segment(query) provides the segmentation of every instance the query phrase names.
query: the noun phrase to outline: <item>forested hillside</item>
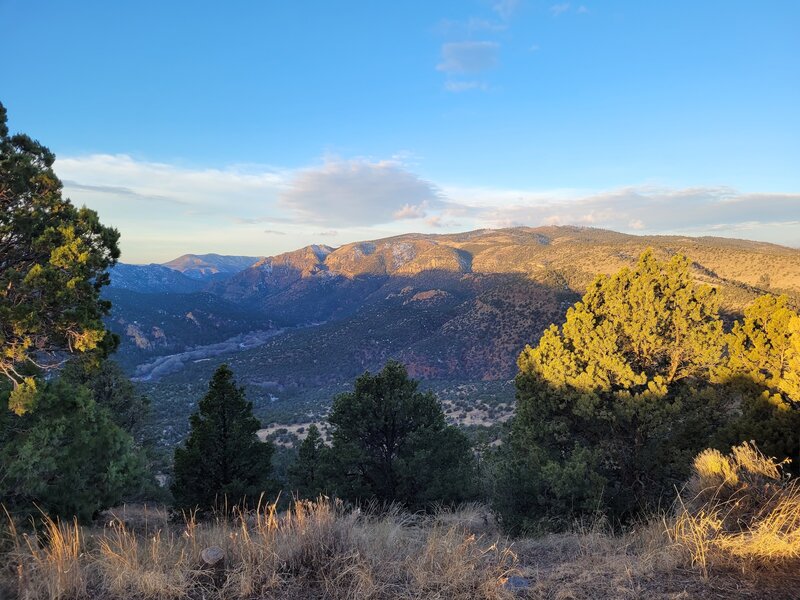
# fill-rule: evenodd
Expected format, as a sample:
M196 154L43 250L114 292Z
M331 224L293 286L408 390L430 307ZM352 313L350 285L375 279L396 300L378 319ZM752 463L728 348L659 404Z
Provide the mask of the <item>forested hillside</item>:
M511 415L516 357L525 345L537 341L546 327L563 319L567 307L577 300L598 273L610 274L633 264L647 247L661 260L680 253L690 257L692 278L719 290L722 319L729 324L754 299L765 292L788 294L795 306L800 298L800 250L770 244L733 239L627 235L599 229L572 227L544 227L483 230L451 235L408 235L340 246L316 245L259 260L244 270L202 280L185 278L165 291L153 290L150 277L137 277L139 288L113 282L105 294L113 303L109 327L123 339L117 358L153 397L160 430L170 428L169 440L180 434L195 381L206 379L219 362L229 362L250 390L258 411L265 419L286 425L312 422L326 413L330 396L366 369L375 370L391 357L399 360L428 387L445 392L449 417L465 424L498 422ZM250 259L219 257L218 262L236 265ZM203 286L201 292L186 293L186 283ZM164 265L194 264L183 258ZM166 266L153 265L153 274L162 274Z

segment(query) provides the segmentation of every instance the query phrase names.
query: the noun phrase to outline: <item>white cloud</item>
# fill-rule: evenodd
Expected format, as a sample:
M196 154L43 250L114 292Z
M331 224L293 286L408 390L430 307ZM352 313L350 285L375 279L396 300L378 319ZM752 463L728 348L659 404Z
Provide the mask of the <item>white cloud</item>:
M564 3L555 4L550 6L550 12L554 17L558 17L563 14L568 13L582 15L590 13L590 11L586 5L579 5L573 8L570 2L562 2Z
M453 204L460 204L468 209L470 220L492 226L530 225L581 225L644 233L669 233L708 234L724 231L755 231L767 227L777 235L776 243L789 243L788 233L795 223L800 223L800 194L743 193L727 187L706 187L675 189L642 186L621 188L601 193L583 193L567 190L558 190L551 192L529 192L517 190L492 190L445 188L444 191Z
M130 196L148 201L167 202L195 206L212 206L224 203L229 191L234 189L238 197L246 196L249 200L263 199L265 195L274 195L286 179L286 173L276 169L233 166L225 169L193 169L162 163L136 160L127 155L96 154L87 156L57 159L55 168L68 191Z
M55 170L65 183L65 192L77 205L84 204L98 211L103 222L118 228L122 234L123 261L132 262L160 262L188 252L267 255L293 249L329 237L340 243L400 234L412 227L430 231L452 231L518 225L568 224L587 225L637 233L680 233L694 235L723 235L800 245L800 193L745 193L727 187L665 188L650 186L632 186L597 192L568 189L550 190L444 187L417 176L400 160L331 160L316 166L294 170L266 167L233 167L218 169L200 169L136 160L128 156L94 155L58 159Z
M328 162L321 166L305 169L295 174L287 189L280 194L280 205L289 211L297 221L325 224L342 227L386 223L399 218L407 218L408 210L420 211L426 207L435 207L441 205L440 192L434 185L420 178L394 161L338 160Z
M438 228L442 227L442 217L438 215L434 215L426 219L426 224L430 227L434 228Z
M407 204L393 214L394 219L413 219L424 218L426 215L425 205L415 205Z
M498 61L499 43L488 41L466 41L464 42L450 42L442 45L442 60L437 66L437 70L449 73L478 73L495 67Z

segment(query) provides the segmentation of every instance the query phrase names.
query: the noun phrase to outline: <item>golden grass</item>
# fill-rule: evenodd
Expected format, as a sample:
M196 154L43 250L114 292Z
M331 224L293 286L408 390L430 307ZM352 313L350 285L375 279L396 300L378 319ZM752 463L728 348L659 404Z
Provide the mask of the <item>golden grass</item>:
M260 598L475 598L498 599L510 596L503 586L508 576L516 572L516 559L507 542L473 532L477 507L466 508L464 524L453 510L429 516L407 515L396 509L375 512L346 509L341 503L321 498L318 502L297 501L285 513L278 513L275 504L266 504L253 511L220 515L208 522L200 522L188 514L183 525L152 525L149 531L136 531L116 517L103 527L84 530L76 524L46 520L44 529L29 536L12 531L15 542L3 574L21 600L125 599L168 600L183 598L229 599ZM216 545L225 551L225 568L214 573L204 569L199 557L203 549Z
M32 535L26 533L18 534L12 521L9 519L11 534L14 545L12 554L25 557L25 563L17 562L14 569L18 587L22 590L30 590L37 595L28 597L55 598L69 598L85 596L87 588L87 576L82 564L84 543L83 532L76 520L64 523L52 520L45 515L42 522L42 529Z
M188 513L181 524L170 523L164 510L128 508L108 513L104 526L83 529L74 522L63 523L44 518L42 527L30 534L20 533L9 520L11 549L0 561L0 598L4 589L21 600L176 600L185 598L210 600L347 598L384 599L498 599L515 597L532 599L669 598L797 598L800 568L800 485L781 474L783 465L762 455L754 445L744 444L727 455L709 449L696 457L693 475L680 498L675 515L646 519L616 533L602 517L575 524L571 532L510 541L499 535L491 511L479 503L453 509L441 508L428 515L406 513L393 506L351 510L339 502L323 498L316 502L298 501L282 514L272 502L247 512L233 510L203 522ZM200 563L202 550L217 545L226 554L223 568L210 570Z
M769 571L770 576L797 577L800 566L800 484L782 474L783 464L765 456L752 444L745 443L732 449L728 456L712 449L702 452L694 461L694 474L679 502L679 509L671 531L672 539L704 574L715 568L734 570L753 575Z

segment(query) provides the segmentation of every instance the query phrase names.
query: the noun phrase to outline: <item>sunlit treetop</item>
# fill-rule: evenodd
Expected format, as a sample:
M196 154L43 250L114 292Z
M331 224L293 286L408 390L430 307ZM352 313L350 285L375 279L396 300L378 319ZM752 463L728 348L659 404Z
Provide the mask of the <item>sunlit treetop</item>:
M600 391L645 389L653 386L662 387L684 379L705 377L720 360L722 351L722 322L719 317L717 292L710 286L696 284L693 280L688 259L678 255L665 262L659 261L650 250L640 257L635 269L624 269L612 276L599 276L590 286L582 300L569 309L563 327L552 326L545 332L536 348L526 347L518 361L521 373L536 373L553 385L569 385L579 389Z
M97 213L86 208L77 208L61 194L62 185L52 168L55 157L45 146L23 134L10 135L6 123L6 109L0 105L0 373L12 387L11 408L24 413L35 396L35 373L59 364L69 353L86 353L113 343L101 320L110 308L110 304L100 299L100 289L110 281L106 270L119 258L118 231L101 225Z

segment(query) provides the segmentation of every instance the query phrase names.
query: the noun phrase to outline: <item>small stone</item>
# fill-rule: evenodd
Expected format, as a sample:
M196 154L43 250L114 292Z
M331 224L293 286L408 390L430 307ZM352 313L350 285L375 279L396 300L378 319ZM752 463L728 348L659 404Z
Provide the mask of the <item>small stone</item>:
M524 577L516 576L510 576L506 581L503 588L514 591L517 590L522 590L530 588L530 580Z
M201 553L201 559L204 564L212 567L224 560L225 556L224 550L217 546L213 546L204 549Z

